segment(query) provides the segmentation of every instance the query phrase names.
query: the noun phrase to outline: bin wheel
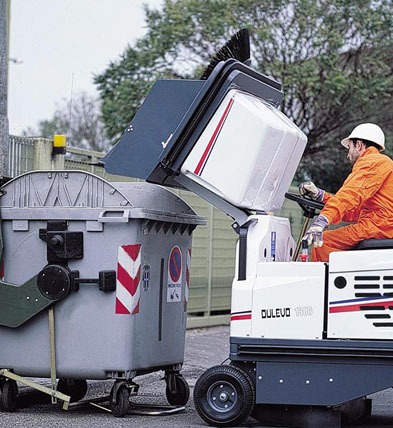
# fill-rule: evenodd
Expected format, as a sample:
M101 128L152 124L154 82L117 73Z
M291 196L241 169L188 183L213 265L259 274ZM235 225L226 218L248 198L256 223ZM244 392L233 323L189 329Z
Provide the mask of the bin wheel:
M244 422L249 416L253 408L255 401L255 389L252 381L246 373L234 366L221 365L212 367L200 376L196 383L194 390L194 402L196 410L200 417L210 425L222 427L227 426L237 426Z
M71 397L70 401L75 402L79 401L84 398L87 392L88 386L86 380L74 379L61 379L58 381L57 388L58 391Z
M114 404L113 399L113 395L115 390L115 386L112 388L110 396L110 407L112 414L116 417L123 417L127 414L129 407L129 401L130 393L126 385L121 385L117 390L115 402Z
M167 382L166 391L166 396L169 404L174 405L182 406L186 405L189 399L190 391L189 385L182 375L175 375L175 392L172 392Z
M1 396L1 403L2 407L5 411L12 412L16 410L17 404L18 387L16 382L13 380L8 380L3 383L2 387Z

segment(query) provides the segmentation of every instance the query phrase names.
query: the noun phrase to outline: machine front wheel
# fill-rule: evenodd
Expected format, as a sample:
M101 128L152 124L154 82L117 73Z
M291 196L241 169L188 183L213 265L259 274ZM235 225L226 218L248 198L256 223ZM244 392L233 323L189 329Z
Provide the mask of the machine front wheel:
M74 379L61 379L58 381L57 390L60 392L71 397L71 402L76 402L81 400L86 395L88 387L86 380Z
M129 402L130 392L126 385L120 385L117 391L115 400L113 400L113 395L115 392L115 387L112 388L110 396L110 406L112 413L115 417L123 417L127 414L129 407Z
M1 404L2 408L6 411L11 412L15 411L17 406L17 400L18 390L17 383L13 380L7 380L2 384L1 397Z
M186 405L189 399L190 391L189 385L182 375L174 375L175 387L175 391L171 391L170 385L167 384L166 391L166 395L168 402L172 405L182 406Z
M250 414L253 408L255 401L255 391L253 383L247 374L238 368L233 366L222 365L212 367L202 374L196 383L194 391L194 401L197 412L202 419L210 425L215 426L237 426L244 422Z

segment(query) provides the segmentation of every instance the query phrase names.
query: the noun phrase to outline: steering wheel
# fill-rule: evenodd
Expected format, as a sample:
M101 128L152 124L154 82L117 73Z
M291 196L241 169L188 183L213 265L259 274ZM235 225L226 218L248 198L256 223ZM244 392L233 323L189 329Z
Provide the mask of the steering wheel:
M322 210L324 206L324 204L323 203L314 201L297 194L289 193L285 193L285 197L290 200L297 202L303 211L304 216L309 218L313 218L316 214L316 210Z

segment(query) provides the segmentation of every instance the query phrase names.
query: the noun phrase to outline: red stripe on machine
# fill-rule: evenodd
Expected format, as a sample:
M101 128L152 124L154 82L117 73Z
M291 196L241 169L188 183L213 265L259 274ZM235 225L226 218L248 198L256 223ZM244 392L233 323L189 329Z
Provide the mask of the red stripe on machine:
M250 320L252 316L250 315L252 314L245 314L243 315L235 315L231 316L231 321L242 320Z
M199 175L200 172L203 166L214 143L223 124L224 120L225 120L234 101L234 100L235 99L231 98L218 124L202 156L199 161L197 166L194 172L195 174Z
M386 309L388 309L388 307L393 305L393 300L389 300L391 301L384 301L382 302L378 301L374 301L370 303L368 303L340 306L330 307L329 309L329 313L341 313L346 312L361 311L360 307L381 306L382 306Z

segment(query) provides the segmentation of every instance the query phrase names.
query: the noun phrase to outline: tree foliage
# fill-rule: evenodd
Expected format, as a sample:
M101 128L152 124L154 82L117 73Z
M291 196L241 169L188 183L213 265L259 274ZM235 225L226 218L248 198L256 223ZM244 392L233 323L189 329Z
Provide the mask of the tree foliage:
M343 159L345 154L338 141L363 121L375 121L384 128L388 136L393 135L393 127L384 108L391 105L392 84L391 33L393 18L391 13L393 0L359 0L351 2L343 0L181 0L165 0L161 10L145 8L147 34L133 46L129 46L117 61L112 62L104 72L94 78L102 99L103 119L110 139L118 138L137 110L154 81L159 78L198 78L211 57L238 28L248 28L251 36L252 66L259 71L275 78L283 84L284 98L281 108L308 136L309 142L298 172L298 178L311 178L330 190L336 190L349 171Z
M24 131L24 135L38 135L45 138L53 138L53 135L62 134L67 136L67 144L76 147L99 151L106 150L110 144L106 134L103 123L100 118L100 101L85 92L74 95L73 100L68 101L64 99L57 107L51 119L39 121L37 130L30 128Z

